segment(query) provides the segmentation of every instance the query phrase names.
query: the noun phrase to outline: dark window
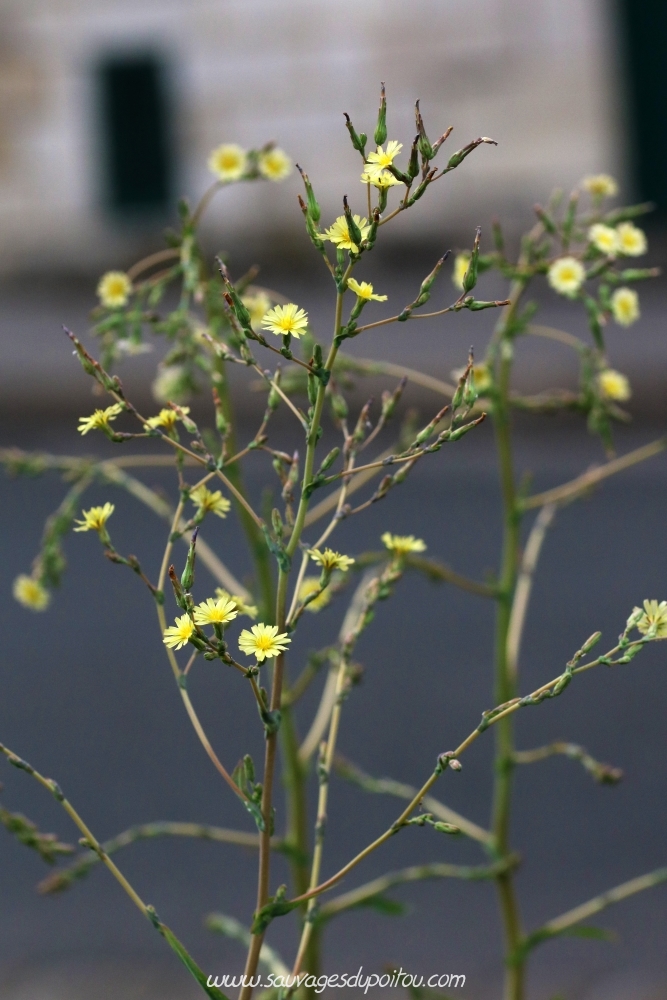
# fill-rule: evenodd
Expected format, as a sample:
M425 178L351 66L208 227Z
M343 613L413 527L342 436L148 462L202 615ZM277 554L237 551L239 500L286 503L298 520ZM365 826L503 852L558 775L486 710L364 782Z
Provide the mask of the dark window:
M664 0L623 0L619 5L620 21L620 36L626 61L628 79L630 139L633 169L638 194L643 199L654 201L663 215L667 210L667 75L664 64L667 47L667 5Z
M170 201L172 172L170 149L168 98L162 65L159 59L149 54L105 58L99 69L101 101L103 151L105 159L108 205L120 211L165 209Z

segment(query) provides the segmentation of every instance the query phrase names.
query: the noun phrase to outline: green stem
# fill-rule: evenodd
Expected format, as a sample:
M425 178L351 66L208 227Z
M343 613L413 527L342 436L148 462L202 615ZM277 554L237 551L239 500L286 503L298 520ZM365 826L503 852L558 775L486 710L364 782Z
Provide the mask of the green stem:
M515 282L510 293L510 304L504 312L496 332L499 342L498 380L493 416L497 446L503 514L503 537L496 620L495 653L495 699L499 705L514 697L516 680L511 674L508 656L508 639L514 590L518 571L520 515L517 502L513 463L509 399L509 390L512 365L512 342L504 337L505 330L515 311L525 286L524 282ZM509 715L499 720L496 730L496 742L492 829L497 856L501 858L509 854L513 759L514 750L513 717ZM516 954L522 938L521 925L512 872L506 869L496 877L507 955ZM514 964L507 967L505 986L505 1000L524 1000L524 964Z

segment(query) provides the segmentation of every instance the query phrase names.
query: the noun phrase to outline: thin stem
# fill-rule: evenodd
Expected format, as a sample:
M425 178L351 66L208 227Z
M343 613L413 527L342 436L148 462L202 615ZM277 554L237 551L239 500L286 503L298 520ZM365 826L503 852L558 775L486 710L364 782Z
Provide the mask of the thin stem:
M507 671L512 684L516 683L518 671L518 663L520 647L534 574L546 533L556 513L556 505L550 503L542 508L532 528L525 548L513 599L507 633Z
M608 907L644 890L654 887L667 881L667 866L627 881L605 892L561 915L547 922L540 930L545 932L550 936L557 935Z

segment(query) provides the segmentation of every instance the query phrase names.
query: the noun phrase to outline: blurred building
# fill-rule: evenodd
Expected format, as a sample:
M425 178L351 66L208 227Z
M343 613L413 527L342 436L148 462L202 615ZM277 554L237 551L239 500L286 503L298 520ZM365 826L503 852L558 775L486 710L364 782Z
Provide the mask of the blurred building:
M426 210L401 219L402 234L423 227L432 235L472 227L495 210L513 218L556 185L570 186L587 172L605 170L625 177L624 122L609 4L601 0L341 0L334 4L293 0L4 0L0 11L0 271L54 268L96 269L111 263L122 264L165 224L177 194L196 198L210 181L205 162L210 149L225 140L257 147L272 138L308 170L328 217L338 209L345 191L362 207L358 156L350 147L342 112L349 112L359 131L373 131L380 79L388 84L390 137L409 143L414 133L413 103L418 97L432 139L452 124L451 151L482 134L498 139L499 147L483 146L438 187ZM250 185L220 194L210 222L237 238L246 226L274 238L297 233L302 222L296 204L297 177L282 185Z

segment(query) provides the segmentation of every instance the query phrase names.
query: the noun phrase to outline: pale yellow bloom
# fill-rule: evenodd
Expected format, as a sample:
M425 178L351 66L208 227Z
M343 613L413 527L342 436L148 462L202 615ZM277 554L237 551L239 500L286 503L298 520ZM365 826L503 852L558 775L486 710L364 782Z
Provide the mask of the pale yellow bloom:
M380 170L376 172L365 169L362 173L360 178L361 182L367 184L369 183L377 188L387 188L391 186L400 185L402 182L397 179L389 170Z
M251 325L258 326L266 314L271 308L271 301L267 294L261 290L255 293L243 296L241 301L248 311L250 315Z
M387 549L388 549L396 556L400 557L415 552L422 552L426 550L426 545L424 541L416 538L412 535L404 536L393 535L386 531L381 537L381 540Z
M620 224L616 227L616 231L619 243L619 248L621 253L626 256L640 256L646 253L648 248L646 235L644 231L630 222L625 222Z
M619 372L612 369L605 369L598 374L597 381L602 395L608 399L620 402L627 401L631 395L631 391L629 382L626 376Z
M107 308L120 308L126 304L132 291L132 281L126 273L118 271L109 271L103 275L98 284L97 289L97 293L103 306Z
M105 528L106 523L115 510L115 506L108 501L102 506L97 506L93 507L88 510L82 510L84 520L75 520L75 523L80 526L73 529L76 532L83 532L91 530L99 532Z
M384 151L382 146L378 146L376 151L369 153L366 163L366 172L373 174L386 169L389 165L393 164L394 159L398 155L402 148L402 143L393 140L388 142Z
M339 570L345 573L350 566L356 561L352 558L334 551L328 547L324 551L317 549L309 549L308 553L313 561L321 565L324 570Z
M80 422L77 430L82 436L95 429L109 429L109 423L116 418L119 414L123 412L124 407L119 404L114 404L106 409L96 409L91 416L78 418Z
M194 631L194 624L188 615L185 614L175 619L175 625L165 628L163 635L163 640L164 644L175 649L179 649L187 643Z
M190 499L198 506L200 511L210 512L221 518L225 518L231 507L230 501L222 495L221 491L210 491L205 484L198 487L190 493Z
M240 179L246 171L247 165L247 155L245 150L237 144L222 144L214 149L210 154L208 160L208 168L220 181L229 182Z
M581 183L582 187L595 197L605 198L608 197L614 197L618 192L618 185L615 179L609 175L603 174L585 176Z
M482 395L487 392L491 385L491 374L489 368L483 363L475 363L472 370L475 388L478 394ZM462 367L451 371L451 376L458 382L467 369Z
M170 408L163 408L158 415L150 418L146 422L146 426L153 429L161 428L168 432L174 430L177 423L181 418L181 414ZM180 408L182 414L185 415L189 414L190 408L185 406Z
M599 223L591 226L588 231L588 239L595 247L603 253L609 256L616 256L620 249L620 242L617 230L609 226Z
M220 587L217 587L215 592L218 599L230 600L235 603L239 614L248 616L255 619L259 611L257 607L248 603L242 596L232 594Z
M347 283L350 290L351 290L360 298L367 301L373 300L376 301L387 301L387 295L378 295L374 293L372 284L367 282L358 282L353 278L349 278Z
M460 253L455 257L452 274L452 282L458 289L463 290L463 286L464 278L470 263L471 255L469 251L465 251Z
M611 297L611 309L614 320L620 325L625 326L630 326L640 318L639 298L636 291L627 287L622 287L615 290Z
M302 602L312 594L320 591L320 585L318 577L305 577L299 589L298 595L298 599ZM321 593L306 605L306 610L312 612L316 612L328 605L331 599L330 589L327 586Z
M194 610L194 620L197 625L215 624L223 625L228 623L238 616L238 611L236 603L232 600L220 597L217 601L213 598L209 598L204 602L200 603Z
M260 623L252 626L250 630L242 630L238 642L239 647L244 654L249 656L254 655L260 664L267 658L275 657L284 652L291 640L286 633L278 633L278 627Z
M261 327L279 336L289 334L298 339L306 330L308 325L308 318L306 312L293 303L283 305L276 305L265 314L261 322Z
M554 290L561 294L571 296L578 292L585 279L585 269L581 262L573 257L567 256L558 259L553 262L548 271L548 282Z
M354 253L358 250L357 246L352 240L350 236L346 219L344 215L338 217L331 227L322 234L322 238L330 241L336 245L337 249L348 250ZM360 231L362 241L367 237L370 230L370 226L366 219L354 214L353 219Z
M35 611L41 611L46 609L50 601L50 593L38 580L31 576L25 574L21 574L14 580L13 587L13 595L16 600L25 607Z
M152 384L152 392L155 399L159 402L165 402L172 401L181 404L189 394L186 382L187 370L181 365L166 365L159 368L158 373Z
M652 627L656 627L655 637L658 639L663 639L667 638L667 601L647 600L643 602L644 613L637 623L636 627L643 634L647 634ZM633 613L639 612L641 608L635 607Z
M258 159L258 168L261 175L265 178L272 181L280 181L286 178L292 172L292 164L291 160L284 151L278 148L273 148L259 154Z

